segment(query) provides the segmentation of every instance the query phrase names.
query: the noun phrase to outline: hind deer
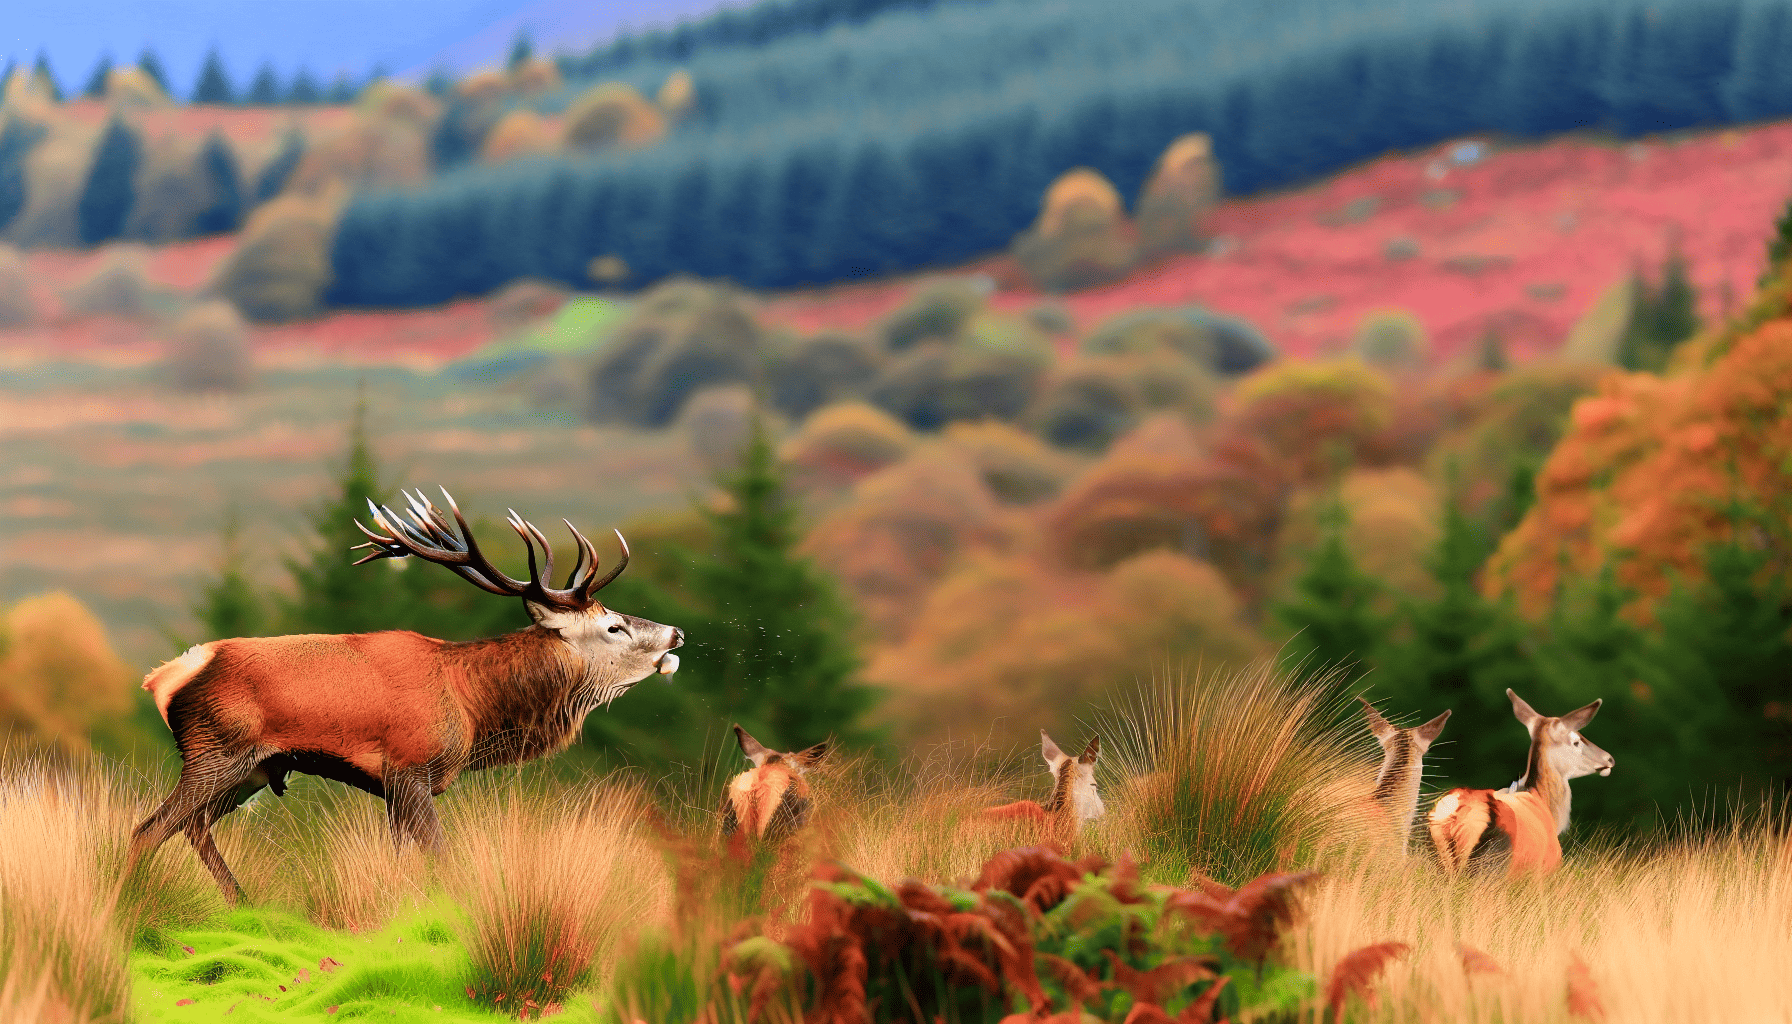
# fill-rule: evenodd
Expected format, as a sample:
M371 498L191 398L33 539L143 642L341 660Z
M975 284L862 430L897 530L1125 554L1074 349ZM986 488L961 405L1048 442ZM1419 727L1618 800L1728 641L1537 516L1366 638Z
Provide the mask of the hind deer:
M1451 714L1449 709L1418 727L1398 728L1389 723L1366 699L1359 696L1370 731L1385 753L1370 800L1374 817L1387 826L1390 835L1396 837L1401 855L1407 855L1417 809L1422 772L1422 759L1443 729Z
M810 790L804 776L824 759L829 745L824 742L795 753L773 752L755 739L738 723L733 728L742 752L754 767L735 776L728 785L722 805L722 833L725 838L733 837L738 832L752 839L770 842L783 838L806 824L812 805Z
M1506 691L1516 717L1526 728L1531 740L1524 776L1505 790L1455 788L1443 794L1432 808L1428 821L1429 833L1440 862L1449 872L1488 870L1504 862L1510 875L1530 870L1553 871L1563 860L1559 836L1569 825L1571 796L1568 780L1592 774L1608 777L1615 764L1613 757L1580 734L1602 705L1601 699L1559 717L1541 716L1510 689Z
M1042 755L1054 781L1052 794L1045 804L1027 800L986 808L979 815L984 820L1022 820L1036 823L1042 830L1064 839L1072 838L1083 823L1101 817L1106 810L1097 790L1093 768L1101 755L1099 735L1092 737L1082 754L1074 758L1065 754L1045 732L1041 729Z
M373 551L355 563L413 556L444 566L483 591L522 599L533 625L498 638L452 643L405 631L226 639L200 644L148 674L143 684L174 736L184 764L175 790L133 833L127 868L181 830L231 901L243 894L210 835L213 824L265 788L283 796L289 772L334 779L384 799L393 841L401 847L406 836L435 853L445 842L433 801L463 772L531 760L563 749L577 737L585 717L654 673L669 676L677 669L682 630L607 609L595 595L628 565L627 544L611 571L600 576L596 549L569 521L579 555L563 589L551 588L555 559L543 533L512 511L508 521L528 550L529 580L505 576L482 554L458 507L444 489L455 524L420 493L407 496L411 521L368 503L377 532L357 523ZM538 573L534 544L541 544L546 566Z

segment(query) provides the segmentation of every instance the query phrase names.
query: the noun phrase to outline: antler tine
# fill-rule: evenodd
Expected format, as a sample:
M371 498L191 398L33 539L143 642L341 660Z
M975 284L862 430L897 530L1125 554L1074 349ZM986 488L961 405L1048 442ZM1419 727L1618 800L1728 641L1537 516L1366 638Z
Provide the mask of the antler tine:
M508 523L512 528L525 542L530 579L528 585L533 589L539 589L541 578L533 540L529 526L514 509L510 509Z
M594 594L614 580L627 566L630 555L626 540L618 529L614 531L621 546L621 557L608 573L593 582L588 581L583 589L585 594L589 595ZM593 576L595 576L596 558L594 551L593 556Z
M409 513L414 521L439 543L456 548L460 546L458 539L453 532L445 515L419 490L412 494L405 495L410 504Z
M569 591L579 589L581 572L594 573L598 567L598 558L593 545L569 520L563 518L563 522L576 539L578 552L575 564L567 579L566 587Z

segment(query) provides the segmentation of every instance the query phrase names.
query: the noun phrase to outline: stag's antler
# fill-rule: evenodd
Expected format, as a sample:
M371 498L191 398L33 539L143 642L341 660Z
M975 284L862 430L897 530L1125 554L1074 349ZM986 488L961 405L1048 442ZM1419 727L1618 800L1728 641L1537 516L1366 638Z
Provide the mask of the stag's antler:
M452 496L441 489L454 518L454 523L419 490L414 494L403 492L408 504L409 523L386 507L367 502L374 524L387 532L380 534L355 521L355 525L371 540L350 549L375 549L355 562L356 566L380 558L399 558L413 555L444 566L485 591L505 596L519 596L543 605L568 610L588 609L596 600L594 594L615 579L626 566L630 555L625 539L616 531L622 550L621 558L606 575L598 577L599 560L593 544L568 521L562 519L577 541L578 555L564 589L551 589L554 561L551 546L540 530L511 510L507 522L525 542L530 572L528 581L515 580L498 570L480 550L472 532ZM545 571L538 571L535 544L540 543L545 559Z

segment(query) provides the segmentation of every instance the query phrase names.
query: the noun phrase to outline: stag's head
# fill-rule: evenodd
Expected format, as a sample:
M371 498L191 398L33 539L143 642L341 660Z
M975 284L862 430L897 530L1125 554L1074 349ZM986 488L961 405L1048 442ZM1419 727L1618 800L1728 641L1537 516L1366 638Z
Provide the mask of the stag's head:
M1515 716L1526 728L1535 744L1541 745L1544 755L1562 778L1569 779L1595 774L1609 776L1616 761L1610 754L1583 737L1580 732L1593 718L1603 702L1599 700L1558 717L1541 716L1510 689L1506 689Z
M377 531L355 523L371 540L356 547L374 549L354 564L385 558L414 556L442 565L489 593L520 597L536 626L560 639L582 662L596 684L599 703L608 703L639 681L656 673L670 677L680 662L672 651L683 644L683 630L608 609L597 597L597 592L616 578L628 564L628 546L618 530L622 556L608 572L600 576L598 554L589 540L564 519L578 546L578 556L563 588L553 588L554 560L551 547L540 530L511 510L508 523L526 543L530 579L519 582L500 571L484 556L456 503L444 489L443 494L453 515L453 522L420 492L407 495L409 522L383 506L368 505ZM535 545L540 544L545 565L538 566Z
M1099 735L1093 737L1081 755L1073 758L1065 754L1042 728L1042 754L1055 783L1053 806L1065 806L1066 801L1079 821L1091 820L1104 815L1105 807L1097 790L1094 769L1100 753Z

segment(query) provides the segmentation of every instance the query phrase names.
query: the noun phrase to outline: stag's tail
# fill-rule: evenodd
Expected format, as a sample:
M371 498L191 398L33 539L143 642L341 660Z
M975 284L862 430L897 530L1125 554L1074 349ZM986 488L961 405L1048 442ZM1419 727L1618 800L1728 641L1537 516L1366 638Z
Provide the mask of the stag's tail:
M168 722L168 707L175 694L209 664L213 656L214 642L190 647L185 653L160 665L145 676L142 688L149 691L165 723Z

